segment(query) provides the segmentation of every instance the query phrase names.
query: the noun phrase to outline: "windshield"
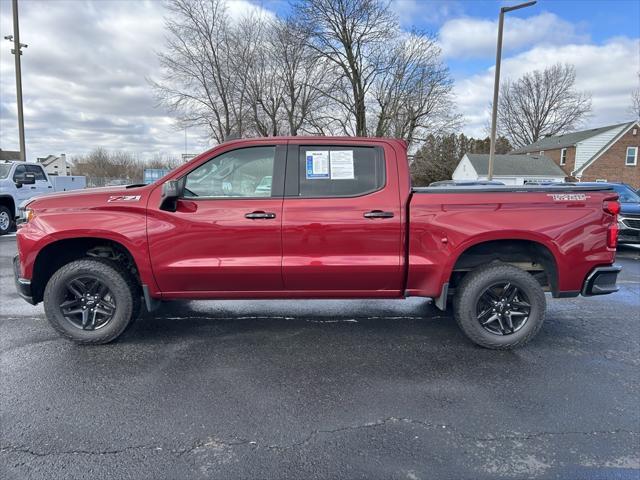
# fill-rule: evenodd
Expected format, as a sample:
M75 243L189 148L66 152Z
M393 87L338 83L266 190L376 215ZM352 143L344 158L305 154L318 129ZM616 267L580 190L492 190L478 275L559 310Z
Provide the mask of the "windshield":
M11 168L11 164L5 163L0 163L0 179L8 178L7 177Z
M625 185L614 185L613 187L615 191L619 194L619 201L622 203L640 203L640 196L634 192L631 188Z

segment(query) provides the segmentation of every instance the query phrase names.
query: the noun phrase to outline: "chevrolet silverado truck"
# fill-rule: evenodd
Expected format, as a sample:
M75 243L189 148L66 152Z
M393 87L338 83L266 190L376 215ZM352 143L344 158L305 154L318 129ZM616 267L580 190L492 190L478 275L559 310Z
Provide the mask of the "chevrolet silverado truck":
M43 302L48 321L61 335L82 344L99 344L114 341L139 314L143 304L152 312L161 301L180 299L397 299L416 296L430 299L440 309L453 307L455 319L469 339L482 347L504 349L522 346L538 333L545 317L546 292L557 298L615 293L619 267L614 264L618 227L618 193L604 186L572 186L412 188L405 142L380 138L276 137L227 142L207 151L152 184L93 189L38 198L25 206L17 235L18 254L13 262L18 293L31 304Z

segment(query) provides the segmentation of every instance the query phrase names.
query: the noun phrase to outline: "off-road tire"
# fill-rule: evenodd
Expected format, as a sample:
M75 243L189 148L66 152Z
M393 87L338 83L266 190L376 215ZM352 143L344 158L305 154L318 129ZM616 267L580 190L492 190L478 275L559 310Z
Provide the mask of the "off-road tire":
M454 314L456 321L461 329L470 340L480 346L491 349L505 350L520 347L529 342L538 332L542 326L545 318L546 302L544 293L539 283L528 272L511 265L500 263L494 263L479 267L465 275L457 289L454 301ZM476 309L478 300L483 291L493 284L502 281L507 281L512 283L525 293L531 306L529 318L520 330L505 336L496 335L487 331L478 321Z
M14 221L12 217L12 213L8 207L4 206L0 206L0 214L5 215L9 218L8 225L7 223L6 228L2 228L1 223L0 226L0 236L7 234L10 232L14 224Z
M62 336L79 344L103 344L111 342L124 332L131 322L135 312L139 313L141 306L140 289L132 275L118 264L109 260L90 257L68 263L55 272L47 283L44 294L44 307L47 318L52 327ZM65 282L72 277L80 274L97 277L106 285L115 297L116 305L116 311L109 323L102 328L94 330L83 330L75 327L63 316L59 307L60 297L65 290Z

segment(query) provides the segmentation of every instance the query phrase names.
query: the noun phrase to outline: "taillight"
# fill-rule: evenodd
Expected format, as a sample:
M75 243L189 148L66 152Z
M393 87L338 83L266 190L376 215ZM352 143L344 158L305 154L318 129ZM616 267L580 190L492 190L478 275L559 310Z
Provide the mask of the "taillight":
M617 200L606 200L603 204L603 210L609 214L613 215L613 220L612 224L608 227L607 234L607 247L613 249L617 248L617 243L618 231L619 231L617 215L619 214L621 209L620 204Z
M610 225L607 231L607 247L614 249L617 248L617 242L619 229L618 226L617 221Z
M605 201L603 205L603 209L608 213L612 214L613 215L618 215L620 212L620 204L619 202L614 200L615 201Z

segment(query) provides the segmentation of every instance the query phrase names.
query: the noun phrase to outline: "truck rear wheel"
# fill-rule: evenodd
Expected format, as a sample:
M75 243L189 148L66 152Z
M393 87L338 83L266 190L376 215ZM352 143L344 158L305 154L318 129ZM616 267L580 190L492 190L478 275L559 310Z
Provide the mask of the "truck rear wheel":
M66 264L53 274L46 286L44 294L44 306L46 315L53 328L63 336L80 344L102 344L110 342L117 338L128 326L136 309L137 293L136 285L130 275L116 264L107 260L88 258Z
M541 328L545 318L546 302L543 290L538 282L527 272L509 264L497 263L479 267L466 275L459 286L454 301L454 312L457 323L470 340L483 347L493 349L510 349L522 346L531 340Z
M4 206L0 206L0 236L9 233L13 224L13 220L11 212L8 208Z

